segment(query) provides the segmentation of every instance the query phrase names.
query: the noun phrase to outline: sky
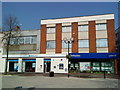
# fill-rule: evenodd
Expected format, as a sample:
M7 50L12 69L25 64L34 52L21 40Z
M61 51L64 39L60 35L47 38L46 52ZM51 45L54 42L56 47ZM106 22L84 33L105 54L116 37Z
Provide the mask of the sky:
M21 30L27 30L40 29L40 20L43 19L60 18L66 17L83 16L105 14L114 13L115 15L115 28L119 27L118 26L117 24L118 20L118 11L117 2L2 2L2 19L4 22L4 18L9 15L12 15L18 18L19 23L21 28Z

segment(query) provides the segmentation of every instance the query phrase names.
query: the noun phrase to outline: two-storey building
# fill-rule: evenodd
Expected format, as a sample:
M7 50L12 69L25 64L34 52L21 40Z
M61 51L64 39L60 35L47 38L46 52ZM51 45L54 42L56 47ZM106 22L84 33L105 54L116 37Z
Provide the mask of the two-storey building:
M20 35L17 37L10 38L9 56L8 63L8 72L35 72L36 64L36 57L32 57L35 55L33 54L39 54L40 46L40 30L20 30ZM4 45L3 50L2 61L4 62L4 66L5 68L6 54L6 48Z

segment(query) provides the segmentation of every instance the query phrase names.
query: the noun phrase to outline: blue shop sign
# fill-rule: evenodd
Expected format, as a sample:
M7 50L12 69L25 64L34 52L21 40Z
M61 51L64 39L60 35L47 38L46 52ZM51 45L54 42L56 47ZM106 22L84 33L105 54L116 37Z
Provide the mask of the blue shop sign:
M118 53L70 53L71 59L117 59L118 57Z
M8 61L14 61L12 62L17 61L18 61L18 59L8 59Z
M23 59L23 61L36 61L36 59Z
M51 59L44 59L44 61L51 61Z

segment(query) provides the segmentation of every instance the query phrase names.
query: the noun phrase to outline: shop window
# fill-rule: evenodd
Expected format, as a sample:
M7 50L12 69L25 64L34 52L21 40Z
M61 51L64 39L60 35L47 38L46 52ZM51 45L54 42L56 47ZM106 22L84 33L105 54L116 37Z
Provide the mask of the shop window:
M112 63L108 62L102 62L101 65L101 70L104 71L112 71Z
M79 48L88 48L89 46L89 40L78 40L78 44Z
M107 30L107 28L106 24L96 24L96 30Z
M97 47L108 47L108 40L106 39L97 39L96 42Z
M64 64L62 63L59 64L59 69L64 69Z
M79 26L78 27L78 31L88 31L88 25L81 25Z
M51 49L54 48L55 48L55 41L54 41L50 40L52 41L47 41L46 46L47 50L49 48L50 49L51 47Z
M71 32L71 26L62 26L62 32Z
M92 71L100 71L100 63L98 62L93 62L92 65Z

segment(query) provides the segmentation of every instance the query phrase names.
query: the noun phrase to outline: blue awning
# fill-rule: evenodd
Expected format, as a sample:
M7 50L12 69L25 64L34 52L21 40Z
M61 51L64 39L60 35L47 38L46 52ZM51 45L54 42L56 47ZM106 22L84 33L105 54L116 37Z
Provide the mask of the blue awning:
M71 59L117 59L118 57L118 53L70 53Z

